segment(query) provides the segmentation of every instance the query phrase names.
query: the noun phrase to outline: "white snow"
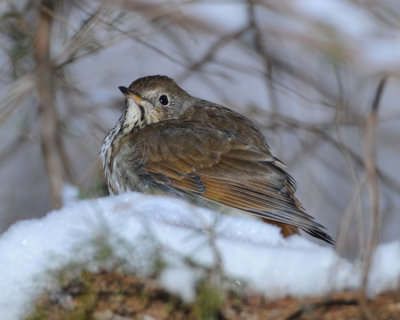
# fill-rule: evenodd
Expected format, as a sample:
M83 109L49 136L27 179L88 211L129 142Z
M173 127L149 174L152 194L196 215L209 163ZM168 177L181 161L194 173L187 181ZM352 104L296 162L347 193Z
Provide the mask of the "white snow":
M78 200L79 194L79 189L74 186L70 184L65 184L63 187L61 196L63 205L68 205Z
M53 286L50 273L73 263L82 263L93 271L98 263L93 257L96 253L96 239L101 239L111 246L116 257L127 259L127 270L143 274L150 273L155 250L160 249L168 266L160 276L161 283L168 289L181 295L188 300L194 298L194 283L202 274L200 269L190 267L182 261L184 257L189 257L201 265L212 266L215 260L215 252L211 249L210 230L214 230L216 235L214 244L222 260L223 270L232 280L232 286L247 286L270 297L313 295L328 293L333 289L357 288L360 283L360 267L337 257L333 247L316 244L301 236L295 236L285 240L281 237L278 228L243 216L232 216L197 207L177 198L133 193L127 193L119 196L71 203L61 210L50 212L45 218L18 222L0 237L0 313L3 319L20 319L31 307L34 299L42 290ZM400 241L379 245L370 279L368 292L372 295L397 286L400 274Z

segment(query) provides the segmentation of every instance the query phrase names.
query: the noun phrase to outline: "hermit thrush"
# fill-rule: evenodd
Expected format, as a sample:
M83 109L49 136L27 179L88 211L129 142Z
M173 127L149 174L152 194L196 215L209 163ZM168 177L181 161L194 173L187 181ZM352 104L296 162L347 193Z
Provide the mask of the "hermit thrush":
M300 229L317 238L333 244L332 238L324 231L324 227L316 222L304 210L294 194L296 187L294 179L285 171L285 165L271 154L270 149L264 136L248 118L223 106L191 96L177 85L173 80L165 76L148 76L135 81L128 87L118 87L126 99L126 107L118 122L105 138L100 154L110 193L116 194L130 190L145 191L156 189L169 193L189 196L205 199L242 210L260 217L267 222L280 226L282 234L286 236L296 233Z

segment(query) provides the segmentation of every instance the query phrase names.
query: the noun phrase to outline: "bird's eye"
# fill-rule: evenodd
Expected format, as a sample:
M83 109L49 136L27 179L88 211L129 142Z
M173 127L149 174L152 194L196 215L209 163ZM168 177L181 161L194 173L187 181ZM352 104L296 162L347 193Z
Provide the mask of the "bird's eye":
M168 97L165 95L161 95L159 98L159 102L164 105L168 105L169 101L168 102Z

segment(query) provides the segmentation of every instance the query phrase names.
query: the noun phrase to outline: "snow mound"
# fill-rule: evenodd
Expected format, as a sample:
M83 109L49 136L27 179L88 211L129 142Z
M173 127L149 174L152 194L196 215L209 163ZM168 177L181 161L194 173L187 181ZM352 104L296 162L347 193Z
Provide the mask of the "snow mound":
M360 286L361 274L360 267L338 257L333 248L316 244L301 236L294 236L288 239L282 239L278 228L243 216L229 216L198 207L173 197L127 193L120 196L73 202L61 210L50 212L45 218L18 222L0 237L0 272L1 276L0 313L3 319L20 319L41 291L52 286L49 274L72 263L83 263L89 268L96 268L96 239L103 238L112 249L114 254L127 262L127 268L139 273L151 272L155 250L161 250L163 258L167 264L160 277L162 284L172 292L178 293L188 300L194 298L194 285L199 276L198 272L183 262L183 258L188 257L200 265L212 266L221 258L223 271L238 286L243 284L269 297L316 295L328 293L332 290L352 289ZM400 276L400 241L380 245L376 252L368 290L371 295L396 287Z

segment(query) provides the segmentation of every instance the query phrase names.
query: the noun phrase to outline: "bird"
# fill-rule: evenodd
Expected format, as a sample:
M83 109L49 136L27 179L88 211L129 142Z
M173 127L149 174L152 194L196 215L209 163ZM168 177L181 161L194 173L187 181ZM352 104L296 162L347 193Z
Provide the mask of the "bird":
M232 207L259 217L265 222L278 226L282 235L286 237L296 234L301 230L314 237L334 245L334 241L323 226L307 213L295 195L296 183L294 179L286 170L285 164L273 155L265 137L252 121L245 116L226 107L206 100L194 97L178 86L175 81L167 76L155 75L140 78L131 83L129 87L120 86L119 89L125 97L125 108L117 123L105 138L100 151L100 156L110 195L114 195L129 191L150 192L155 190L165 193L202 200L224 206Z

